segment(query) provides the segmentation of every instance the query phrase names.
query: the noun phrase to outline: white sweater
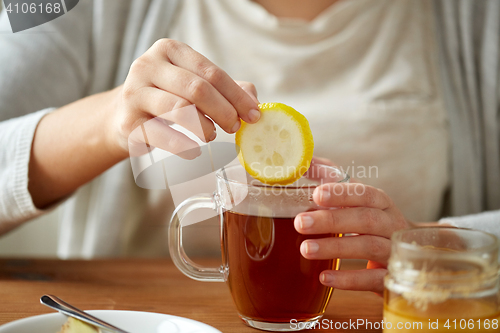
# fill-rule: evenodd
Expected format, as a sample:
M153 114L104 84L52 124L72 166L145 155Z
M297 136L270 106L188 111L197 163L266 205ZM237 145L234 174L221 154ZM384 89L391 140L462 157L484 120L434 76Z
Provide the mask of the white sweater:
M75 9L53 22L14 35L6 33L0 34L0 130L0 232L4 232L43 213L35 208L27 188L27 169L31 144L36 125L46 112L88 95L109 89L122 83L133 60L139 56L156 40L167 35L171 24L181 25L169 19L177 12L176 1L154 0L150 2L142 1L95 0L91 1L81 1ZM130 254L159 255L166 254L166 240L164 226L173 207L166 208L160 203L170 199L168 193L146 192L135 186L128 161L124 161L79 190L60 207L60 224L59 255L64 258L126 255ZM450 218L445 221L458 226L473 227L495 233L500 236L500 212L457 218ZM10 31L7 18L4 12L0 21L0 31ZM177 36L182 33L177 28Z

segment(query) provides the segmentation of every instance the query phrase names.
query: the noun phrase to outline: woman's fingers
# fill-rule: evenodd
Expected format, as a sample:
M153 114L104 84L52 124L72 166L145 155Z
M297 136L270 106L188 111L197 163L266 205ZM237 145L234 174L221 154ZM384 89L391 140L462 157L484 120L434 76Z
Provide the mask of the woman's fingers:
M201 150L198 144L182 133L171 128L162 118L156 117L145 122L134 129L128 137L129 153L131 157L139 156L150 152L154 148L158 148L172 153L184 159L193 159L201 154Z
M334 168L330 165L322 163L318 163L318 160L314 157L309 168L303 176L309 179L313 180L321 184L328 183L338 183L345 180L345 175L336 168Z
M328 165L334 167L339 167L335 164L330 160L326 158L315 156L313 156L311 163L311 165L318 164Z
M158 64L158 70L151 74L151 81L156 87L181 97L196 105L197 108L218 123L223 130L229 133L233 133L237 131L241 124L237 113L235 109L209 82L198 76L186 70L165 62Z
M392 206L392 201L382 190L366 185L359 183L349 184L351 183L329 183L317 187L313 194L313 199L317 205L325 207L362 207L375 208L384 210Z
M171 40L165 39L159 41L133 63L118 98L117 104L119 112L115 120L117 137L123 142L128 137L134 156L143 154L149 151L151 147L157 147L181 156L186 155L191 158L199 152L199 148L194 141L169 126L173 123L184 127L206 142L214 140L216 136L214 121L227 133L234 133L241 127L240 119L253 124L260 118L256 96L256 88L249 82L242 83L243 89L221 69L216 66L206 58L185 44Z
M296 216L294 223L295 229L302 234L316 234L335 233L340 234L353 233L375 235L389 238L395 230L402 227L388 214L382 210L373 208L359 207L354 207L350 208L344 208L314 211L302 213Z
M356 235L358 236L340 237L331 237L319 239L312 239L303 241L300 248L301 254L307 259L330 259L334 258L351 259L366 259L381 263L386 264L389 258L391 242L388 238L368 235Z
M384 264L369 260L366 267L368 269L373 269L384 268L385 270L386 266Z
M151 115L160 117L174 124L180 125L193 133L201 139L206 142L214 140L216 136L215 127L212 121L196 109L195 105L180 97L157 88L149 87L143 87L136 95L136 100L135 105L139 110L144 111Z
M350 271L333 271L329 270L321 273L320 278L321 284L338 289L346 290L367 291L371 291L381 295L384 291L383 278L388 273L386 269L380 268L376 269L354 270Z
M258 94L255 86L253 83L245 81L235 81L252 99L256 104L259 104L258 98Z
M199 96L203 96L210 91L203 82L207 82L214 88L231 104L238 116L247 122L252 123L256 122L260 117L260 112L256 102L224 71L218 67L201 54L195 51L187 45L177 41L166 39L162 39L155 43L154 50L158 50L160 54L172 64L186 70L203 79L203 81L191 81L190 85L183 86L192 90L191 95ZM236 126L227 129L223 126L228 126L223 122L222 124L215 120L223 129L231 133L235 131ZM198 103L189 99L191 101L198 106ZM187 98L182 94L177 94L179 95Z

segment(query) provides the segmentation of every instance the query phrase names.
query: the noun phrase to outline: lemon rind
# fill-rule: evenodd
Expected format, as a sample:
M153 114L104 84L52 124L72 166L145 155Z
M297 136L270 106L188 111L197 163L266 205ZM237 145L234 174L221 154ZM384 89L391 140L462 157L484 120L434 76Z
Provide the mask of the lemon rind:
M261 177L260 173L250 168L245 162L242 150L240 148L237 155L240 162L251 176L265 184L270 185L288 185L293 183L297 180L301 178L304 173L308 170L313 156L314 144L313 136L307 118L303 115L291 107L281 103L263 103L258 105L262 113L271 112L276 109L285 110L293 119L298 125L300 131L303 137L303 141L304 145L300 164L295 167L298 172L294 172L287 176L282 178L273 178ZM241 147L240 142L242 134L247 126L250 125L242 120L240 129L236 133L235 142L238 147Z

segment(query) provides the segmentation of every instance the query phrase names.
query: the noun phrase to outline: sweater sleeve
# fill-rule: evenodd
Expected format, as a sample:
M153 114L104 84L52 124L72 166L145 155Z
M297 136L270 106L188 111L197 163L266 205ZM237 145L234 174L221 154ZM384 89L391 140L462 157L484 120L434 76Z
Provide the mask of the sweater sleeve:
M32 114L2 122L0 122L0 165L0 234L4 233L14 228L27 220L42 214L43 210L38 210L34 205L30 194L28 191L28 167L33 139L36 128L41 118L51 110L47 109Z
M448 224L457 227L464 228L468 228L475 229L487 232L495 235L500 238L500 210L495 211L491 211L485 212L479 214L469 215L457 217L450 217L444 218L439 221L439 224Z
M57 108L68 104L85 96L91 72L92 0L82 0L75 8L66 14L47 23L18 33L13 33L10 28L9 19L5 10L0 15L0 229L0 234L4 233L24 222L43 213L34 206L28 188L28 168L32 144L36 127L45 114Z

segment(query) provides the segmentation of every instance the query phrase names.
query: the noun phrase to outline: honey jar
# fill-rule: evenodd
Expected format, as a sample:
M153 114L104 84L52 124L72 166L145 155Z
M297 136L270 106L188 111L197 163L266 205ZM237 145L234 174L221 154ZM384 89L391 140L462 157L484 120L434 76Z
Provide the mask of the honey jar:
M499 263L499 241L496 236L477 230L454 228L415 228L395 232L392 238L392 248L388 266L389 274L385 277L384 306L384 332L500 332L500 322Z

